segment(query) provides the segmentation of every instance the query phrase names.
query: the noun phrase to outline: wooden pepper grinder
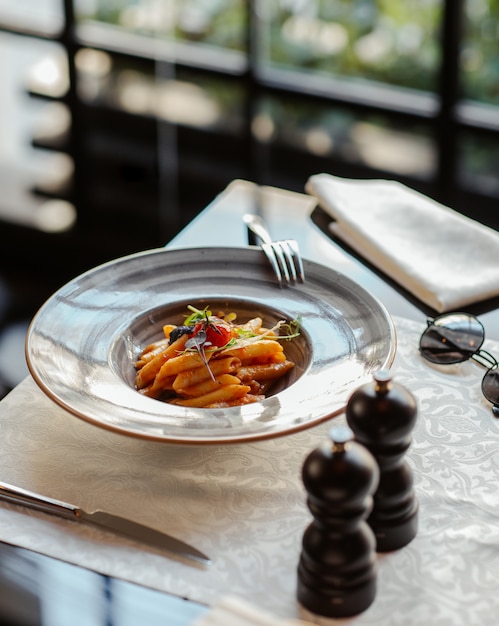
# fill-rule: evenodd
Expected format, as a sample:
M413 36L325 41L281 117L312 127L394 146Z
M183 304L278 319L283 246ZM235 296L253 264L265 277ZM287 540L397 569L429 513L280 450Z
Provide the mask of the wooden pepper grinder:
M353 433L349 427L334 427L330 433L330 441L323 446L312 451L306 458L302 468L302 479L308 494L307 504L314 518L305 531L302 541L302 549L298 567L297 597L302 606L312 613L328 617L347 617L355 615L366 609L374 601L376 590L376 544L374 535L366 521L372 506L372 496L378 484L379 472L375 459L367 449L353 440Z
M390 374L385 371L380 371L374 375L374 381L364 385L354 392L347 403L346 414L347 422L354 433L356 440L367 448L374 455L380 470L379 484L374 496L374 505L368 521L376 537L378 552L386 552L398 549L409 543L416 536L418 524L418 505L413 486L413 476L404 456L412 441L411 432L417 419L417 407L415 399L405 388L392 382Z

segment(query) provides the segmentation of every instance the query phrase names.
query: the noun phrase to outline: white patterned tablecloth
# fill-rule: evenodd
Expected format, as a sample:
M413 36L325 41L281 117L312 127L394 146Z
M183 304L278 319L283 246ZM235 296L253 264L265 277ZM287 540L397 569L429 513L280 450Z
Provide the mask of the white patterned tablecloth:
M105 431L76 418L52 403L28 377L0 403L0 479L91 510L98 508L125 515L168 532L195 545L214 559L211 567L194 566L144 549L139 545L98 530L11 505L0 504L0 540L65 560L104 573L211 605L227 593L242 597L282 618L301 616L296 600L296 571L303 532L311 519L300 474L304 457L325 439L333 421L291 436L243 445L181 446L140 440ZM421 325L401 318L395 320L399 342L392 377L415 394L420 412L407 458L413 469L420 510L418 535L406 548L379 557L378 589L375 601L363 614L345 621L357 625L478 626L495 624L499 613L499 426L480 390L483 369L473 362L438 368L421 359L417 348ZM499 344L486 341L485 348L499 356Z

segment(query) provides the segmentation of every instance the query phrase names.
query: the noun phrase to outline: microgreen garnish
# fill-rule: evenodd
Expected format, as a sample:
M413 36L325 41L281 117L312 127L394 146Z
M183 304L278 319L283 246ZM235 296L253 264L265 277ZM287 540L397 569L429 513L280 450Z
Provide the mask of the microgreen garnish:
M188 334L189 338L185 344L185 350L196 350L199 354L213 381L215 382L215 378L209 366L205 350L209 348L214 351L238 346L238 344L253 343L266 338L281 340L290 340L300 335L301 318L288 322L282 320L278 322L271 328L262 333L258 333L248 328L240 327L231 323L236 319L236 314L232 313L222 318L213 315L207 306L201 310L189 304L188 309L192 313L186 317L183 326L177 328L177 332L173 331L175 339L182 334Z
M278 322L271 328L262 333L255 333L250 330L241 328L237 330L239 338L243 339L249 342L252 342L267 338L268 336L272 336L273 339L282 340L290 340L300 335L299 331L301 324L301 318L288 322L282 320ZM286 334L281 334L281 329L285 329Z
M286 329L286 335L280 335L280 339L290 340L300 335L301 321L301 317L299 317L294 320L287 322L283 322L280 327Z
M200 310L191 305L188 305L187 308L192 312L191 315L187 316L184 323L186 326L190 326L207 319L212 316L212 312L206 307L202 310Z
M204 364L210 375L211 379L215 382L215 378L209 366L206 356L204 348L206 343L207 336L205 331L201 329L197 333L197 334L188 339L185 345L186 349L196 349L198 352Z

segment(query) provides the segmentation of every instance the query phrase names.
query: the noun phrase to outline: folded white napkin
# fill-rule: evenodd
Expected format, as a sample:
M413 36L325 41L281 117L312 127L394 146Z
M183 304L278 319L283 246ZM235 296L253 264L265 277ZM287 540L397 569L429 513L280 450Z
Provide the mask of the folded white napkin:
M306 185L306 191L317 198L320 205L335 221L330 226L331 231L367 260L421 300L437 311L444 312L499 295L499 233L395 181L381 180L352 180L321 173L310 177Z
M308 626L314 626L309 622L304 621L297 619L277 619L269 613L236 596L229 595L224 597L213 607L205 614L196 620L192 626Z

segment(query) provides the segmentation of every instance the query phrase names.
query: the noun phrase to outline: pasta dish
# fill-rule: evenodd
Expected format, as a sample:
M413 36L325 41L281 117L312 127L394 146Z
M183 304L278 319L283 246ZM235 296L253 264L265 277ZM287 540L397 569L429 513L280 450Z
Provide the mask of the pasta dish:
M271 328L264 327L261 317L255 317L242 324L236 323L236 314L220 312L214 314L206 308L201 310L189 305L190 314L186 318L183 325L165 324L163 328L164 337L146 347L140 354L135 364L137 390L148 397L187 407L208 408L222 408L252 403L264 399L272 385L296 365L287 358L281 341L290 340L299 335L299 323L281 321Z

